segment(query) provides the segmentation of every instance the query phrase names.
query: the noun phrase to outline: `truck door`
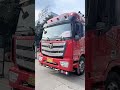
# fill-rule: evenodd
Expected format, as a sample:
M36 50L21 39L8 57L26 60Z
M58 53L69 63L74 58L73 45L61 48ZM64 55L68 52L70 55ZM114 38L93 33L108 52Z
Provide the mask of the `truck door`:
M92 52L90 53L93 53L92 60L93 58L92 63L92 68L94 72L93 73L93 77L99 80L101 80L103 73L103 72L105 69L107 65L107 61L108 62L106 58L108 56L107 51L107 46L108 48L106 41L107 43L106 38L106 34L110 28L107 28L108 26L106 22L107 20L105 19L108 19L108 10L107 10L109 6L109 5L106 4L106 1L103 0L99 1L101 0L96 0L99 2L96 2L96 6L94 7L96 7L95 20L94 34L92 38L91 45L92 43Z
M74 60L79 60L80 56L80 47L84 45L82 44L85 43L81 41L83 41L84 32L83 29L83 25L80 23L76 23L75 25L75 29L74 38L75 38L73 42L74 44L73 49L75 50L73 52L74 56L73 54L74 58L73 56ZM84 50L84 49L83 48L83 50Z
M108 2L110 3L103 4L101 3L105 3L104 1L100 2L97 3L99 3L97 9L98 7L96 18L96 24L95 28L96 30L94 32L94 37L92 43L95 46L91 48L94 48L94 56L93 56L94 58L92 64L93 62L93 65L94 77L98 78L99 76L99 80L101 80L100 78L104 77L104 74L106 69L109 64L110 61L114 59L115 59L116 50L117 46L116 48L116 42L117 30L114 29L114 27L115 23L113 19L115 15L114 13L113 15L114 9L114 5L115 5L113 1L111 0ZM103 5L104 9L101 8L100 10L99 5Z

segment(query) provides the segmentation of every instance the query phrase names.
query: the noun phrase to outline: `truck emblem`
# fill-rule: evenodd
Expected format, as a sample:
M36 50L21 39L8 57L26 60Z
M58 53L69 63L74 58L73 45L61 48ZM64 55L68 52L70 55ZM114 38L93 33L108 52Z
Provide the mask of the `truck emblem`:
M51 42L48 47L51 49L53 48L53 44Z

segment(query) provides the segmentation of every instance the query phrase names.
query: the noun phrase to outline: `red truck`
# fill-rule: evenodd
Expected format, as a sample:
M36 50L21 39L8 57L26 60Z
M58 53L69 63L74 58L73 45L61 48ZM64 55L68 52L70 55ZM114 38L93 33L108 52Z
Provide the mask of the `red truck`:
M85 46L86 50L85 51L86 58L85 67L86 67L85 74L85 89L88 90L120 90L120 16L120 8L119 6L120 0L88 0L86 4L87 8L86 11L86 29Z
M40 49L39 60L40 64L46 67L48 67L52 69L57 70L67 75L71 72L76 72L77 75L80 75L84 73L85 51L85 21L84 16L79 13L71 12L73 13L66 13L55 17L47 21L45 25L44 23L44 28L42 38L40 44Z
M34 29L33 25L34 27L34 13L33 15L34 11L34 5L32 1L30 0L21 0L20 4L21 8L18 21L17 28L15 34L12 39L12 53L11 57L12 61L14 64L14 66L10 68L9 73L9 84L12 89L13 90L35 90L35 60L34 43L34 37L35 33Z

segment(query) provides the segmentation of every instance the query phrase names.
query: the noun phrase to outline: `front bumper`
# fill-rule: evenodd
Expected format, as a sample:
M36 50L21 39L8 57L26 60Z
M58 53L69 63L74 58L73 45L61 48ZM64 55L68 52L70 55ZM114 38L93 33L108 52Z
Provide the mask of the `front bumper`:
M73 60L68 58L61 58L63 59L59 58L54 58L46 56L45 56L40 53L39 56L40 57L42 57L41 60L39 59L40 64L46 66L50 66L48 67L60 70L63 70L69 72L73 72L73 68L75 64L73 64ZM60 61L65 61L69 63L68 67L65 67L61 66ZM47 62L48 57L49 58L52 59L53 62L51 63Z
M29 73L26 71L19 70L19 69L15 67L11 67L13 68L10 68L9 73L9 84L11 87L12 88L18 89L21 90L35 90L35 84L34 86L35 82L35 74L33 73ZM10 75L10 73L14 74L15 75Z

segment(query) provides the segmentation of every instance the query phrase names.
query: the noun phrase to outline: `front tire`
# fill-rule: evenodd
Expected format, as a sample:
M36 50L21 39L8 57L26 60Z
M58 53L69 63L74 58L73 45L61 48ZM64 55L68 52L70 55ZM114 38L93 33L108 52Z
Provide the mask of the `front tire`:
M120 76L115 72L111 72L108 76L106 81L105 86L106 89L104 90L120 90Z
M85 58L82 56L79 61L79 66L75 71L76 75L78 75L79 76L84 74L85 70Z

